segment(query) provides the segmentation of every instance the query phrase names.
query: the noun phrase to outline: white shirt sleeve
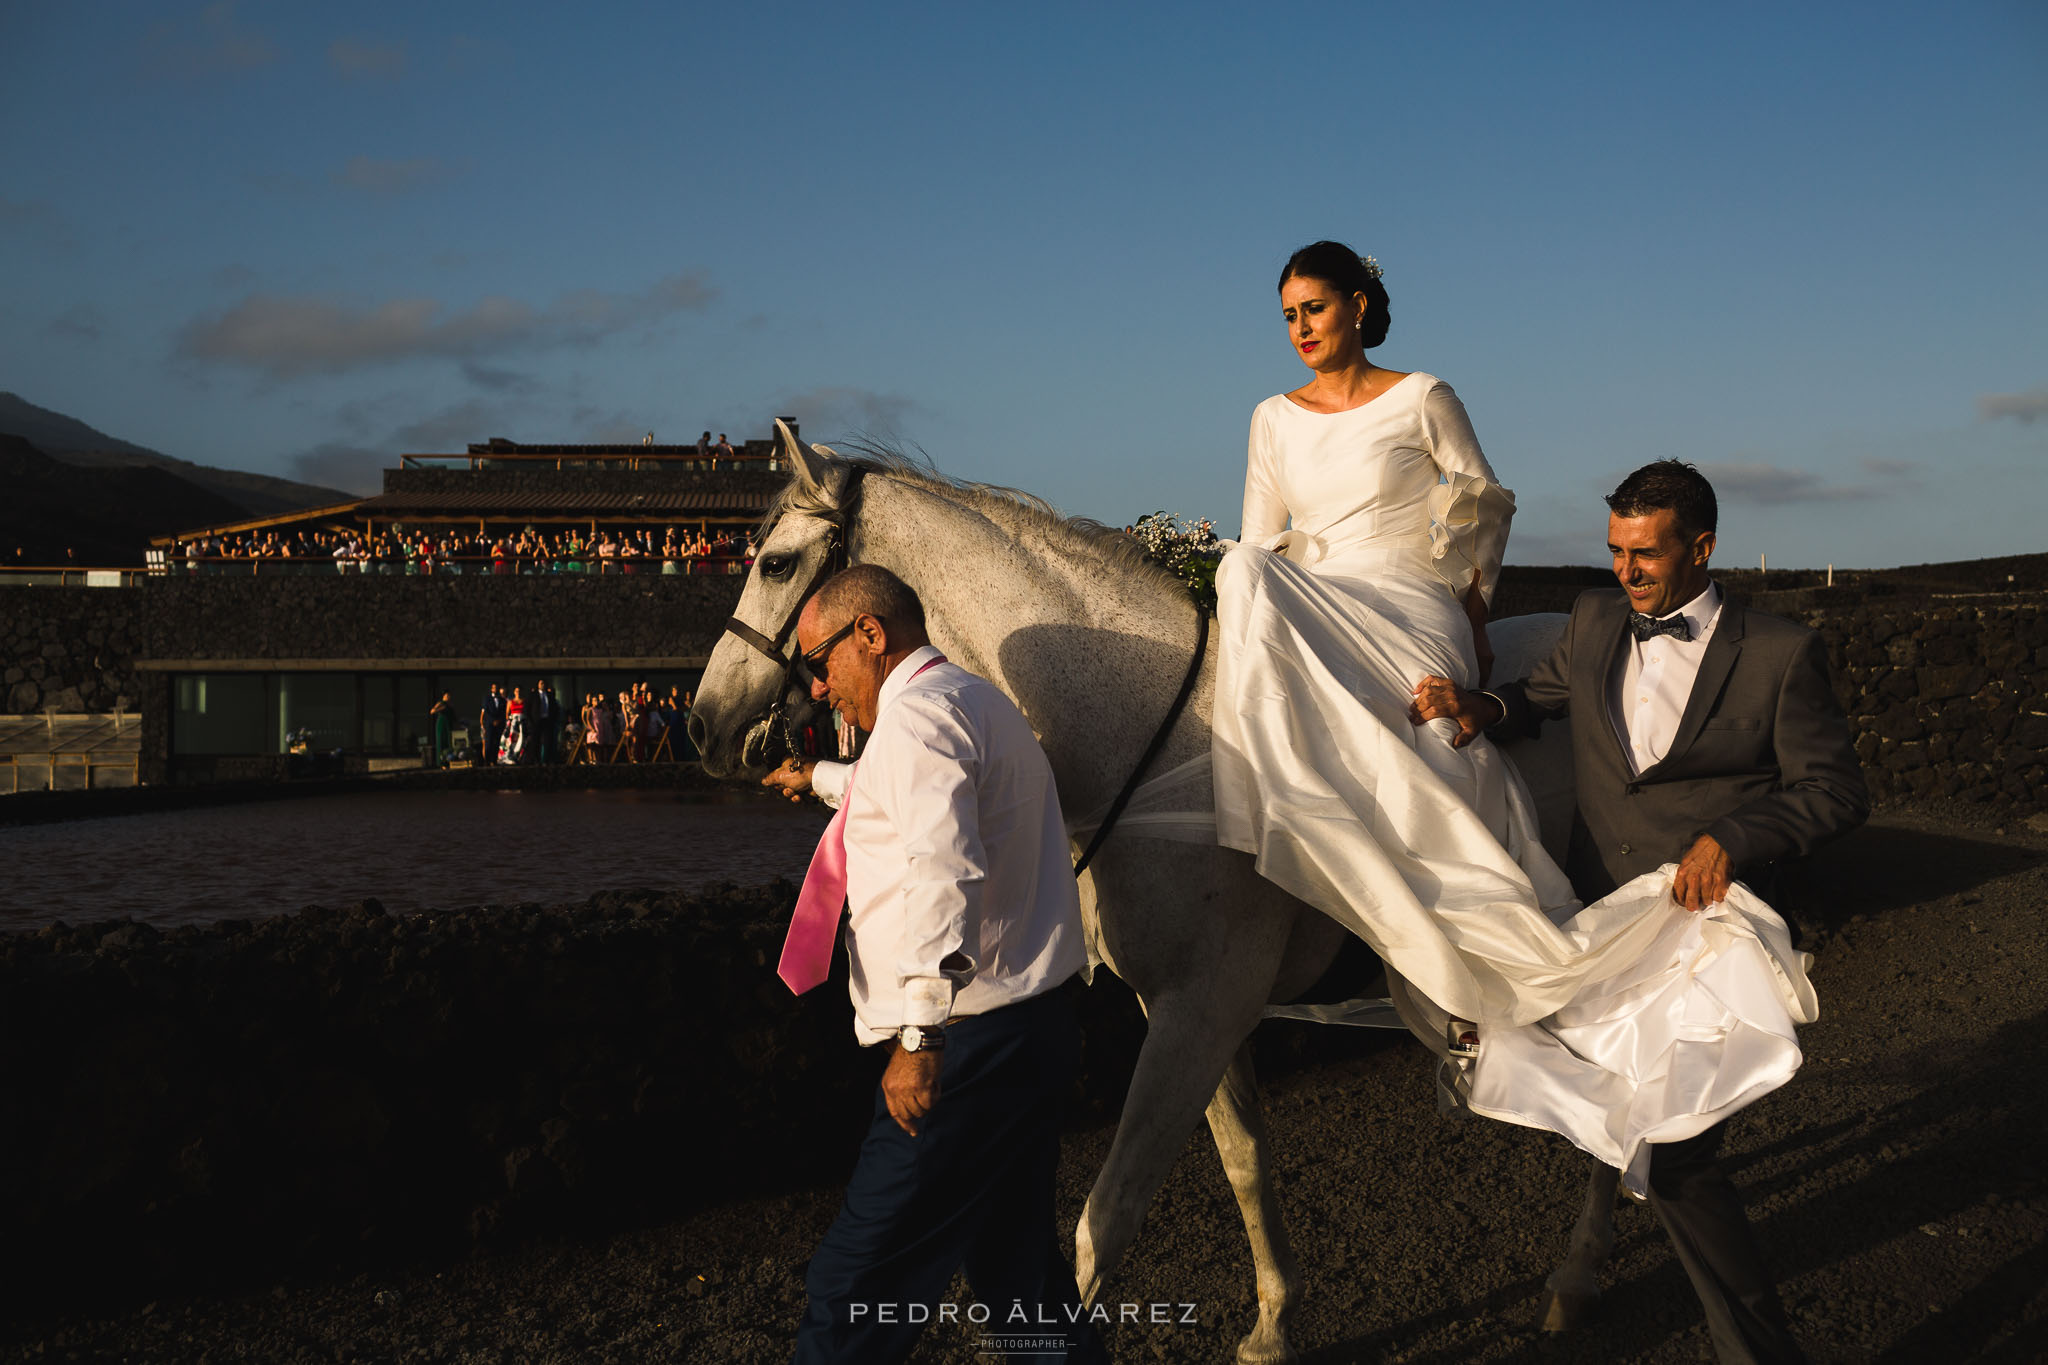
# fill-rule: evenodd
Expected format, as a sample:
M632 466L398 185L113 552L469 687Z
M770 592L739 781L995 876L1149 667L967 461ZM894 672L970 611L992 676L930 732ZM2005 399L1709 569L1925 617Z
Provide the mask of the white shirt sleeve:
M1288 528L1290 514L1279 488L1271 433L1261 415L1255 411L1248 436L1247 472L1242 513L1240 539L1244 544L1263 545Z
M891 762L861 784L862 800L875 800L900 839L905 859L898 958L894 967L903 1000L903 1024L940 1025L951 1015L955 993L973 977L978 965L966 950L981 919L988 860L979 833L978 775L983 759L977 739L961 714L943 697L913 694L896 702L902 714L892 717L908 742L896 751L916 754L914 762Z
M836 809L841 805L851 769L853 765L820 759L815 765L812 775L812 792L828 807Z

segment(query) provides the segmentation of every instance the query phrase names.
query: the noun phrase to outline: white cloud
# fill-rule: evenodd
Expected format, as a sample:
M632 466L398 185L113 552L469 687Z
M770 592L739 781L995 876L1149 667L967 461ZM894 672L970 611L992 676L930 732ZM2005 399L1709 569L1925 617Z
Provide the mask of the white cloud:
M451 167L436 158L382 159L356 155L332 174L333 182L341 187L378 195L395 195L441 183L451 178L454 173Z
M395 79L404 73L407 57L404 43L377 44L350 39L337 39L330 44L328 54L329 66L344 77L354 79Z
M1805 502L1844 502L1868 500L1887 496L1912 485L1913 465L1902 460L1864 459L1858 465L1865 478L1859 481L1833 482L1820 473L1760 461L1702 462L1697 468L1711 481L1720 501L1764 505Z
M635 293L615 294L591 290L573 291L542 307L506 297L488 297L459 313L430 298L398 299L367 305L313 297L254 293L222 314L198 317L183 329L174 349L180 358L244 367L275 379L338 373L418 358L474 359L511 351L595 345L611 336L705 307L716 294L699 273L673 275Z
M89 305L79 304L73 306L47 324L44 330L47 335L73 341L98 342L103 336L109 322L103 313Z
M1606 563L1608 558L1602 541L1605 525L1603 520L1583 533L1567 532L1526 532L1517 528L1511 533L1505 556L1508 563L1526 566L1577 566Z
M2048 417L2048 385L2019 393L1980 395L1976 401L1980 417L1985 420L2009 418L2025 423L2030 423L2039 418Z
M357 493L375 493L382 488L382 471L396 467L402 454L462 453L470 442L508 433L513 427L513 410L476 399L463 400L392 427L380 441L371 433L384 428L393 409L417 408L418 400L394 394L377 399L349 401L333 411L333 420L343 438L324 442L287 457L294 477Z
M52 204L38 200L14 200L0 194L0 236L13 237L32 245L58 252L67 252L78 245L78 233L69 218Z
M404 453L420 454L443 453L461 453L471 441L482 441L504 433L495 429L504 425L503 413L498 407L471 398L400 427L393 434L390 443Z
M382 470L396 462L389 454L381 450L328 441L289 457L291 478L360 495L371 495L382 490Z
M826 441L844 434L867 435L883 438L899 435L902 424L910 417L925 411L922 404L907 396L848 386L821 386L782 399L775 408L776 414L796 416L808 436Z
M267 37L245 28L236 21L234 0L215 0L190 18L164 21L151 28L143 40L142 57L145 68L159 75L191 80L238 73L271 65L279 59L279 51Z
M536 392L541 386L539 380L531 375L512 369L488 366L472 361L464 361L461 368L466 379L479 388L493 392L524 395Z

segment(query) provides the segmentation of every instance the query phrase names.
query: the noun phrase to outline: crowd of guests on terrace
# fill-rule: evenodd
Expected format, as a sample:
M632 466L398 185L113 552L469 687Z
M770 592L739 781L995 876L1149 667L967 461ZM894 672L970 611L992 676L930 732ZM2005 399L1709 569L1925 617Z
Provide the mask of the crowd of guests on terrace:
M678 762L696 756L689 748L685 728L694 695L676 687L661 695L642 682L612 696L594 692L585 695L573 715L545 678L530 687L491 684L483 697L466 752L472 764L535 765L558 763ZM455 705L451 694L446 694L431 708L433 765L442 766L452 758Z
M532 526L478 532L454 528L393 528L385 530L256 531L205 536L179 543L169 557L171 565L194 577L210 573L331 572L386 575L619 573L624 574L741 573L752 562L755 548L751 536L728 530L713 536L684 527L542 529Z
M472 764L535 765L558 763L647 763L696 760L686 729L695 694L676 686L663 694L641 681L616 694L587 693L573 716L545 678L530 687L491 684L482 700L466 753ZM855 753L856 735L836 710L798 727L793 739L804 756L845 758ZM444 767L456 755L453 738L457 710L451 693L444 693L430 710L431 765Z

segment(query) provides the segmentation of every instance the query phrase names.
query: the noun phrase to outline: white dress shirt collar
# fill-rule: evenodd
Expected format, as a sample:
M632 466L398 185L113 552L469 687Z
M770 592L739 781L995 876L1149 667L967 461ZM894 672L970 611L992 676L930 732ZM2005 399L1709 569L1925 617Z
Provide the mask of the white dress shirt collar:
M928 644L914 650L901 661L884 680L877 699L877 727L881 715L885 713L892 702L904 692L912 679L931 661L943 659L943 653L934 646Z
M1717 583L1709 579L1708 587L1680 608L1677 614L1685 618L1691 639L1699 640L1707 633L1710 626L1716 621L1721 604L1721 594Z
M1676 612L1656 619L1683 617L1688 627L1687 639L1661 634L1637 641L1624 632L1625 645L1608 684L1608 713L1633 775L1640 775L1669 755L1708 645L1723 608L1718 586L1711 583Z

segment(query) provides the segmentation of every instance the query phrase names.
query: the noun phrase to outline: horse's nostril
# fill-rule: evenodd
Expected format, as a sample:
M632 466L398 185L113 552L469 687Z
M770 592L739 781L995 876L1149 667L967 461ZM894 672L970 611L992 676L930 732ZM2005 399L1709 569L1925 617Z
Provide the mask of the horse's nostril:
M704 752L704 739L707 728L704 722L699 716L692 714L687 720L686 731L692 744L700 754Z

